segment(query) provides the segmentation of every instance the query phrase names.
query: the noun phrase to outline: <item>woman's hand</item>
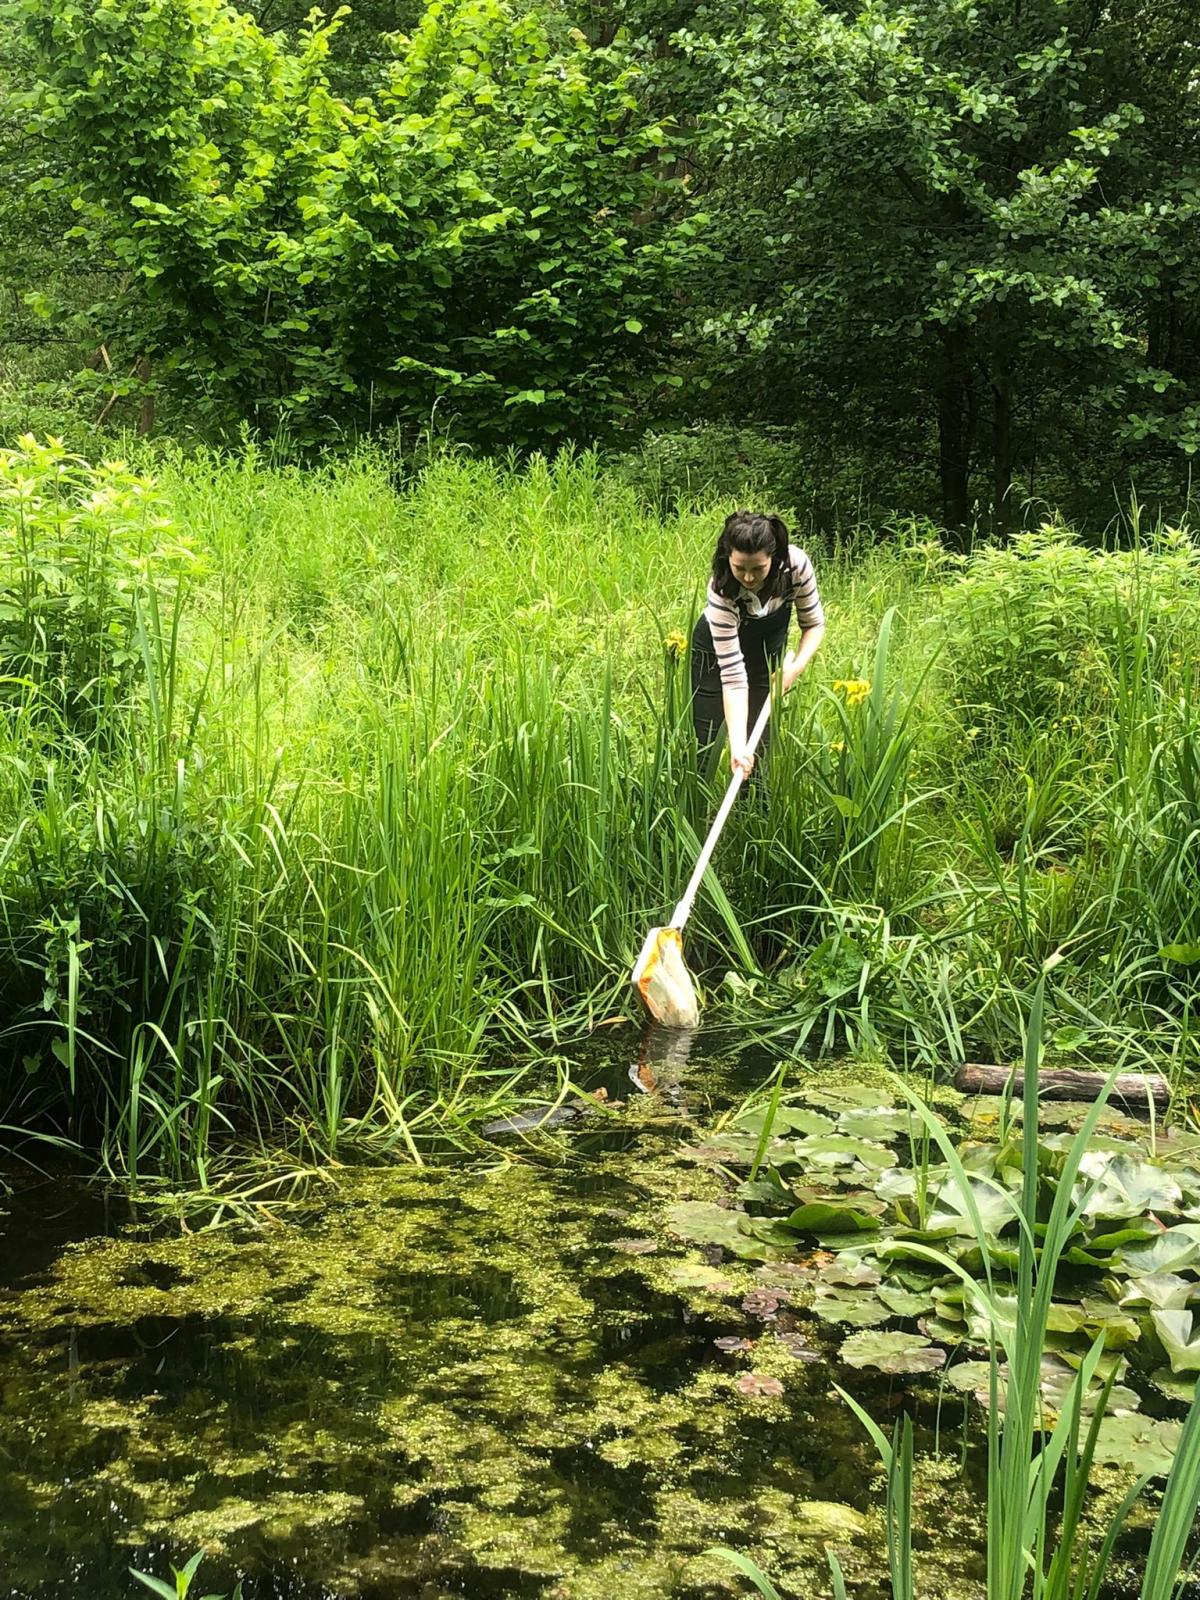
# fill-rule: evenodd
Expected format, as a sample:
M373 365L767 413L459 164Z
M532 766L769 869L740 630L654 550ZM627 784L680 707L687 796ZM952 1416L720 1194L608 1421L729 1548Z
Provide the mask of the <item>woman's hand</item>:
M730 765L731 775L740 775L743 779L748 780L753 769L754 763L754 755L745 751L736 752L731 749L730 754Z
M783 661L781 671L781 686L784 693L788 692L805 670L806 663L793 651L788 651Z

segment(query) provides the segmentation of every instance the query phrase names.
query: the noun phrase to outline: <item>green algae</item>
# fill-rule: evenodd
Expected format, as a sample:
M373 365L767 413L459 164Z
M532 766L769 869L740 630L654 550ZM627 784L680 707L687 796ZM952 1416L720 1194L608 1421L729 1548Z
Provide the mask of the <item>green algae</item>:
M589 1154L577 1132L538 1136L538 1158L472 1170L344 1170L302 1227L252 1233L231 1229L167 1239L99 1238L63 1249L40 1277L0 1296L0 1521L14 1595L56 1596L56 1575L85 1568L94 1600L128 1594L124 1568L137 1552L167 1546L177 1558L204 1547L209 1589L236 1572L302 1571L313 1595L542 1595L569 1600L740 1593L738 1580L703 1551L730 1542L748 1551L798 1597L825 1594L829 1542L863 1600L877 1594L882 1537L869 1441L830 1391L827 1367L796 1359L774 1326L747 1323L739 1302L755 1289L796 1284L772 1264L710 1259L662 1231L671 1203L715 1200L727 1185L681 1153L697 1130L648 1112L630 1118L640 1141ZM931 1539L924 1555L938 1594L978 1596L978 1502L954 1465L924 1509L929 1528L975 1524L973 1538ZM736 1379L751 1370L780 1380L782 1396L740 1394ZM753 1352L723 1354L712 1341L726 1332L750 1334ZM654 1254L628 1254L619 1242L648 1235L661 1242Z

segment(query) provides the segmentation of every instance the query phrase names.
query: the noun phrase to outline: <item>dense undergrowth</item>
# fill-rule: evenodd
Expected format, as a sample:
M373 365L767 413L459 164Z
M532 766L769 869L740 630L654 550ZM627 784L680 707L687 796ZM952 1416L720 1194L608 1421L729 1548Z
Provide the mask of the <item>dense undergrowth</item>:
M308 472L241 457L161 455L152 476L88 464L28 439L3 458L0 775L0 1121L14 1131L58 1131L132 1174L157 1168L200 1182L228 1133L333 1152L349 1140L413 1140L425 1121L486 1104L516 1048L570 1040L628 1006L628 971L645 930L671 908L715 798L694 765L683 651L724 505L656 512L591 456L515 468L448 454L410 476L379 452ZM1050 1047L1077 1060L1188 1065L1200 948L1200 692L1194 643L1200 623L1200 547L1186 529L1138 528L1136 514L1120 549L1090 548L1053 521L959 559L919 523L810 541L829 618L826 648L784 706L766 781L740 804L716 858L721 893L703 893L688 932L689 961L709 986L710 1017L817 1046L930 1064L1019 1053L1023 1008L1046 967Z

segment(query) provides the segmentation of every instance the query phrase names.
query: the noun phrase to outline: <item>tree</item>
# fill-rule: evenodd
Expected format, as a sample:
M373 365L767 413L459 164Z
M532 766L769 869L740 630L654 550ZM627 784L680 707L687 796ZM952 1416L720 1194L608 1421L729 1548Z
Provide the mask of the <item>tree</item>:
M854 16L819 0L753 0L709 9L706 28L679 29L674 37L673 84L685 83L696 115L699 180L725 269L707 277L696 303L713 361L775 421L834 388L881 418L902 409L935 429L944 518L960 528L970 519L973 469L986 460L992 514L1005 519L1015 467L1031 458L1044 431L1066 408L1125 440L1154 440L1189 454L1200 445L1200 403L1191 338L1200 183L1195 110L1181 115L1184 91L1200 63L1181 10L1124 0L934 0L910 10L879 0Z
M520 10L502 0L432 0L411 36L391 35L384 86L349 103L331 90L329 62L343 15L313 16L293 45L216 0L105 0L87 9L72 0L15 0L43 74L34 102L42 137L64 152L77 232L128 273L130 289L95 308L96 319L156 362L161 382L193 397L198 414L218 427L244 415L267 427L283 419L300 442L317 443L333 426L420 425L442 404L474 442L524 446L611 431L656 381L671 271L688 238L659 225L657 157L668 141L664 130L639 112L634 68L554 15Z

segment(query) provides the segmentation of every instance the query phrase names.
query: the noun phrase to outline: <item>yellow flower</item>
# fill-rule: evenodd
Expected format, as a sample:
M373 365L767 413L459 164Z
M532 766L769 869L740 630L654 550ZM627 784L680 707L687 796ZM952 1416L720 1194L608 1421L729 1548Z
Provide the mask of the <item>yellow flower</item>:
M675 659L681 658L687 648L687 642L683 633L677 630L672 630L667 635L665 641L665 647L668 654Z
M834 691L842 693L845 698L847 706L853 708L867 698L871 690L871 685L868 680L858 679L850 680L835 680L832 686Z
M845 742L841 740L830 741L829 747L830 751L836 754L840 754L844 753L845 747Z

